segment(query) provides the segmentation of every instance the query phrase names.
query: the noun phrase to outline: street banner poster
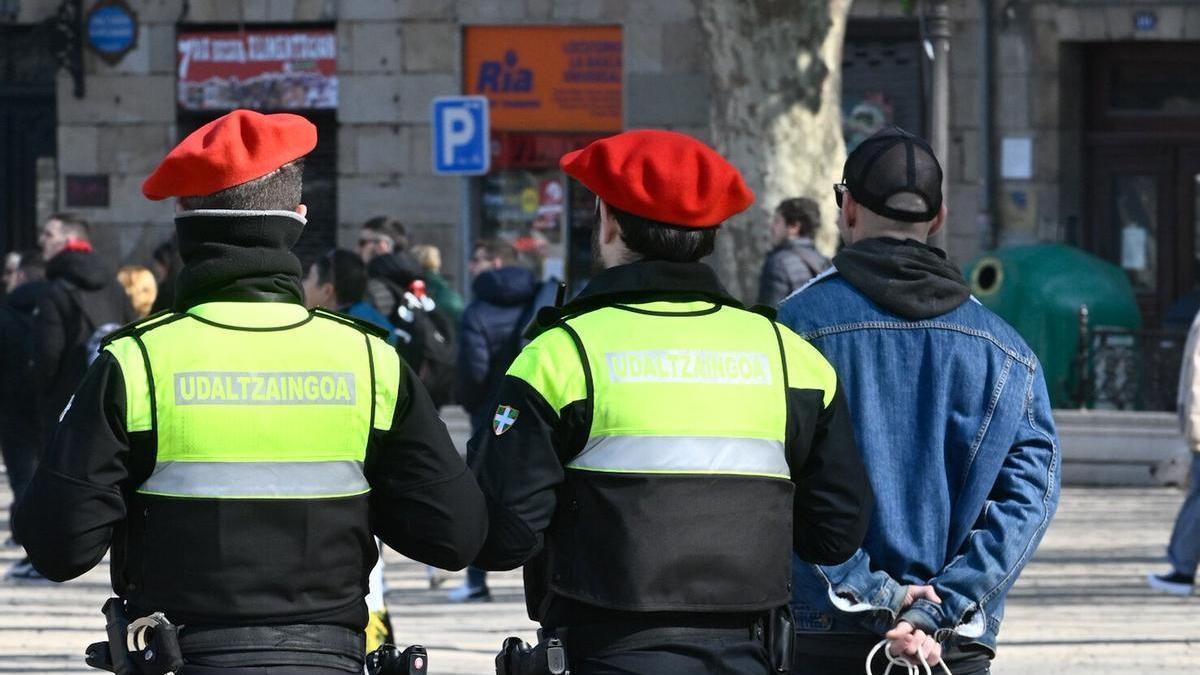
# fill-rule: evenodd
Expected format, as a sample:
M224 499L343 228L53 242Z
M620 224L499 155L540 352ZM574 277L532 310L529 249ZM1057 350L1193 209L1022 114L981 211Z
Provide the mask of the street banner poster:
M623 128L622 105L622 29L618 26L467 26L464 32L464 94L485 96L489 99L491 128L498 131L591 132L619 132Z
M336 109L338 102L337 56L336 34L333 29L282 30L215 31L181 31L177 37L178 77L178 104L181 109L199 111L244 108L264 110Z

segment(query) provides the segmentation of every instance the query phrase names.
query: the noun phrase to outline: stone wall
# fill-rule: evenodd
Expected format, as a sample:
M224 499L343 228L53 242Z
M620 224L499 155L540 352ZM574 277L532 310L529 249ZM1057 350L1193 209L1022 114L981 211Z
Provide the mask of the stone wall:
M339 5L338 23L341 108L339 112L339 243L352 246L360 222L379 214L397 215L409 225L414 239L432 243L442 248L444 265L451 276L458 277L461 263L463 204L462 179L432 176L429 101L434 96L462 93L462 27L472 25L570 24L622 23L625 31L625 126L656 126L673 128L706 137L708 98L701 32L691 0L657 0L653 3L628 0L525 0L467 0L449 1L343 0Z
M951 85L949 157L941 158L946 176L944 194L949 213L946 227L948 248L952 258L961 263L982 251L984 236L979 218L980 202L980 145L982 141L979 86L980 70L979 40L981 23L978 0L950 0L951 29L950 66ZM892 0L856 0L852 6L851 19L905 18L899 3Z
M428 102L435 96L461 93L462 26L467 25L524 24L621 23L625 30L625 121L627 127L667 127L707 137L709 95L701 30L690 0L295 0L129 0L139 19L137 46L113 67L85 48L86 96L74 98L72 80L63 72L58 78L58 202L64 203L65 175L106 174L110 182L110 207L77 209L94 223L96 244L102 253L123 261L140 261L171 231L172 203L152 203L141 197L140 183L177 139L175 95L175 35L177 25L212 23L232 24L318 22L337 25L341 107L338 112L338 243L353 248L359 223L376 214L397 215L412 227L414 238L441 246L448 273L458 274L462 209L462 179L432 176ZM33 23L52 17L60 3L56 0L25 0L19 4L18 23Z
M994 32L993 98L994 146L991 153L995 168L994 210L1000 245L1067 240L1069 223L1083 223L1084 158L1082 125L1085 91L1082 44L1093 42L1137 40L1200 40L1200 4L1180 1L1166 2L1119 0L1032 0L1028 2L992 3ZM983 138L980 111L981 21L979 0L952 0L950 157L946 158L950 254L961 263L989 246L991 237L979 221L981 164ZM1006 136L1033 139L1033 177L1027 181L1000 179L1001 143ZM856 18L896 18L902 16L899 3L892 0L855 0L851 15ZM1141 10L1157 14L1157 24L1153 30L1135 31L1134 15Z
M702 35L692 0L190 0L155 0L131 0L140 21L137 47L112 67L85 49L87 96L76 100L69 77L60 73L58 85L58 194L61 202L65 175L102 173L110 177L111 207L81 210L96 223L99 248L124 260L138 259L170 231L171 204L146 202L140 195L140 182L177 138L175 99L175 29L180 23L265 23L326 22L337 26L342 105L338 113L338 242L353 246L358 224L375 214L395 214L411 224L416 237L442 246L450 273L458 273L463 196L460 179L434 177L430 168L429 98L460 92L463 25L621 23L625 32L625 123L627 127L667 127L707 138L710 94ZM1065 223L1082 215L1082 43L1133 39L1200 40L1200 4L1181 2L1037 0L1018 3L995 3L994 164L999 168L1001 140L1006 136L1030 137L1034 144L1034 176L1029 180L997 182L994 196L1001 244L1065 238ZM952 108L947 193L951 213L949 246L957 261L969 259L991 242L979 219L982 130L980 108L979 0L951 0L952 29L951 70ZM856 0L851 14L856 18L899 17L901 3L890 0ZM55 0L25 0L19 4L18 22L31 23L51 17L59 3ZM1155 10L1159 21L1154 31L1134 32L1133 12Z
M86 97L75 99L73 80L62 70L57 78L57 109L58 113L57 202L53 208L61 208L66 174L106 174L109 178L110 206L106 208L74 209L93 221L95 243L100 252L119 260L137 260L168 232L171 219L171 205L147 202L141 195L140 184L174 139L174 23L179 14L179 2L134 2L140 21L136 47L117 66L110 66L85 48ZM59 2L21 2L18 22L31 23L50 19L56 12Z

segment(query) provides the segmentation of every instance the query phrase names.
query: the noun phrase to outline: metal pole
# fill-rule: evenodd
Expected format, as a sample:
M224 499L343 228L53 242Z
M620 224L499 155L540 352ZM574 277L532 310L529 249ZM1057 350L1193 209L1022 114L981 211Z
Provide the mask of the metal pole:
M460 249L460 269L457 281L462 297L468 301L472 299L471 294L472 286L469 271L471 257L473 253L473 225L475 221L475 214L473 201L472 178L464 176L459 178L460 186L460 212L459 235L461 244Z
M947 0L930 0L927 4L926 22L927 37L932 47L933 56L932 65L931 137L929 142L947 174L943 180L943 195L949 182L948 169L950 113L950 76L949 61L951 24ZM931 237L930 245L946 249L948 223L940 232Z
M1076 355L1075 363L1077 378L1075 397L1079 409L1086 409L1091 393L1092 381L1091 383L1089 357L1090 313L1087 304L1080 304L1078 312L1078 329Z
M992 20L992 0L979 0L981 16L980 34L979 113L980 135L979 151L980 178L978 224L983 251L995 248L999 242L998 229L993 206L993 187L995 183L995 169L992 151L994 146L993 101L993 77L994 63L993 50L994 28Z

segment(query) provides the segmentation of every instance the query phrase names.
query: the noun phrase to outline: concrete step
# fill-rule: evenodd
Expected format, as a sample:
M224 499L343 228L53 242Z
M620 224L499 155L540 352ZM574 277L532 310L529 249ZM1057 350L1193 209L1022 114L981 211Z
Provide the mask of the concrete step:
M1103 410L1055 410L1054 415L1061 444L1063 460L1063 484L1085 486L1129 486L1145 487L1184 484L1192 456L1178 429L1177 417L1174 413Z

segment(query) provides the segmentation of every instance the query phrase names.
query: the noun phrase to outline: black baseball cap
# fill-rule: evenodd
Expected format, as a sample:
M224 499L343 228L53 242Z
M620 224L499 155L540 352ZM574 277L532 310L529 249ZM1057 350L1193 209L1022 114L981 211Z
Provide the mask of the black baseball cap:
M873 212L898 221L919 223L932 220L940 210L943 200L942 189L943 171L929 144L925 140L892 125L877 132L860 143L849 155L844 166L843 182L856 201ZM889 200L900 194L915 196L911 205L888 205Z

